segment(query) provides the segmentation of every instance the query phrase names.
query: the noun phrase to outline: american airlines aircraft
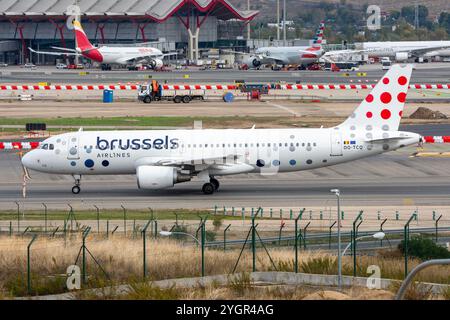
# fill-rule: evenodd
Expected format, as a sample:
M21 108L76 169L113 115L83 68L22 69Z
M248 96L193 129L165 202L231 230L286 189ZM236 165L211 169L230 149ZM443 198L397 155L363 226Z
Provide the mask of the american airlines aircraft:
M103 131L74 132L57 135L42 142L40 148L29 152L22 159L22 165L26 168L46 173L73 175L75 183L71 191L77 195L80 191L80 184L82 175L112 175L125 174L136 175L139 189L152 190L170 188L178 183L187 182L195 177L204 182L202 192L210 195L219 189L218 177L229 175L248 173L272 174L313 169L339 164L383 153L421 142L421 136L415 133L398 131L412 70L412 65L394 65L348 118L340 125L330 128L306 129L216 129L192 130ZM26 169L24 177L29 175Z
M322 46L325 22L322 22L319 27L313 40L313 46L274 47L262 47L257 49L254 54L243 60L245 61L242 62L251 68L258 68L264 64L276 64L287 65L291 64L296 65L308 65L317 61L324 53Z
M163 66L163 57L173 54L163 54L158 48L144 47L138 47L134 46L128 47L123 46L119 47L103 46L97 47L93 46L87 37L79 21L74 20L74 30L78 48L74 49L60 48L55 47L55 49L59 49L67 52L50 52L36 51L31 48L28 49L34 53L52 55L82 56L96 62L100 63L104 66L109 67L110 64L116 64L125 65L131 62L137 62L148 59L150 64L154 68L159 68Z

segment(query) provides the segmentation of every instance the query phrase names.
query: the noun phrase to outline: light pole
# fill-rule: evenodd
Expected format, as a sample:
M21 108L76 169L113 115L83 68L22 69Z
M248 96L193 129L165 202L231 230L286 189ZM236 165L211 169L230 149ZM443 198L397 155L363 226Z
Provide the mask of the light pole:
M205 228L205 224L206 223L202 222L201 227L201 243L198 239L192 235L187 233L181 232L175 232L161 231L160 234L162 236L170 236L174 234L186 235L191 237L192 238L196 241L198 245L201 245L201 276L204 277L205 275L205 245L206 239L205 235L206 231Z
M281 0L277 0L277 25L276 23L277 27L277 39L279 42L280 38L280 3L279 1Z
M372 235L368 235L359 237L355 239L355 242L366 238L373 238L377 240L381 240L384 239L385 235L385 233L383 232L378 232ZM342 253L342 256L344 256L346 252L352 244L352 242L350 242L346 247Z
M283 46L286 46L286 0L283 0Z
M329 191L335 194L337 198L337 212L338 218L337 217L338 240L338 285L339 289L341 289L342 283L342 266L341 245L341 224L340 203L340 190L338 189L333 189Z

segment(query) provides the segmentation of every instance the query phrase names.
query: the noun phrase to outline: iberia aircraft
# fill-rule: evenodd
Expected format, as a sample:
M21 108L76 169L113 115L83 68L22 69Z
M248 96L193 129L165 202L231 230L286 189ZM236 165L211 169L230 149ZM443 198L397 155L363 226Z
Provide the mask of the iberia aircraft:
M59 48L55 47L55 49L63 50L67 52L50 52L36 51L31 48L28 49L33 53L52 55L60 55L73 56L80 55L91 60L105 65L116 64L125 65L131 62L138 62L142 60L149 59L150 65L154 68L159 68L163 66L163 58L169 55L173 55L173 53L163 54L159 49L150 47L139 47L135 46L127 47L123 46L119 47L104 46L96 47L92 45L88 38L79 21L75 20L73 22L75 35L77 42L77 49Z
M202 192L210 195L219 189L218 178L222 176L249 173L273 174L313 169L330 166L371 156L419 143L422 137L415 133L398 131L412 71L412 65L394 65L385 75L344 123L331 128L305 129L221 129L187 130L85 131L74 132L57 135L43 141L40 147L26 154L22 159L23 167L46 173L72 175L76 181L72 191L75 195L80 192L80 180L83 175L110 175L125 174L136 175L138 188L149 190L170 188L178 183L187 182L195 177L204 182Z

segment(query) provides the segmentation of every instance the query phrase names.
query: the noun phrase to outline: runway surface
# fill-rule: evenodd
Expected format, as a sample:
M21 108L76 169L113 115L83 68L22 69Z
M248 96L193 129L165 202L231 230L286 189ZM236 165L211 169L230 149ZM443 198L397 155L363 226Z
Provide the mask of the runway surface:
M141 82L154 79L171 83L232 83L236 80L243 80L247 82L264 83L272 83L280 81L291 83L299 82L304 83L348 83L352 80L373 83L379 80L386 71L381 69L381 65L363 65L358 72L367 72L367 76L357 76L357 72L350 72L348 77L342 75L346 72L312 71L287 71L253 70L242 71L238 70L175 70L171 72L135 71L129 71L71 70L58 70L49 66L39 67L35 70L30 70L17 67L1 68L0 73L0 81L4 83L33 83L45 81L55 84L70 83L112 83ZM412 83L450 83L450 63L434 63L418 65L413 74ZM80 71L90 73L86 75L80 75Z
M173 189L155 192L138 190L134 176L101 176L83 177L81 194L76 196L71 193L73 182L70 176L50 175L32 172L32 179L28 184L27 199L22 199L22 170L17 154L4 152L0 156L0 209L15 209L14 201L19 201L26 208L41 207L41 203L45 202L53 207L67 207L67 203L78 204L84 206L96 204L106 208L116 208L123 204L130 208L211 208L215 205L221 206L250 207L294 207L323 206L335 200L330 194L330 188L340 188L343 196L343 206L401 206L406 204L421 206L450 206L450 158L409 158L410 154L417 150L414 146L410 148L341 165L296 173L285 173L273 176L251 175L240 175L221 179L221 191L210 196L203 195L200 190L202 183L197 181L178 185ZM425 134L439 135L450 132L448 126L411 126L405 129ZM431 147L443 150L449 150L447 145Z

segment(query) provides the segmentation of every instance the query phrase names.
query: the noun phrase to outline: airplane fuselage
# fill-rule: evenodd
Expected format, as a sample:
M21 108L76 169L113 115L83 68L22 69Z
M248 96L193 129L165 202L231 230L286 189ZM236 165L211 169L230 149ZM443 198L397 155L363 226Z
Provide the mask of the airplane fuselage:
M445 56L449 53L449 49L440 49L436 50L432 48L443 47L450 47L450 41L398 41L394 42L368 42L357 45L356 47L366 51L367 54L372 57L379 57L383 56L390 57L395 57L397 53L407 52L411 52L417 50L425 50L429 48L428 52L425 51L422 55L425 56L431 56L426 53L433 52L437 55Z
M196 171L201 171L206 162L217 164L217 169L209 169L217 176L231 174L257 172L269 174L313 169L342 163L378 154L412 144L418 143L420 136L414 133L400 132L405 138L398 140L390 140L375 142L366 142L366 133L357 131L345 132L331 128L327 129L234 129L131 131L81 132L68 133L55 136L44 141L41 148L28 153L23 160L26 167L38 171L57 174L97 175L110 174L135 174L138 166L152 165L160 159L189 159L193 161L183 161L185 165L194 167ZM221 164L247 164L239 169L222 170ZM390 132L374 132L372 136L389 136Z
M261 61L262 64L270 64L275 60L284 64L295 64L299 65L304 64L309 64L317 61L323 53L323 50L320 48L308 47L302 46L304 47L263 47L255 51L256 56L260 55L264 58ZM305 51L310 51L310 53L306 53Z
M157 59L163 59L163 53L159 49L147 47L115 47L101 46L101 47L93 49L83 53L83 56L97 62L107 64L127 64L128 61L148 58Z

